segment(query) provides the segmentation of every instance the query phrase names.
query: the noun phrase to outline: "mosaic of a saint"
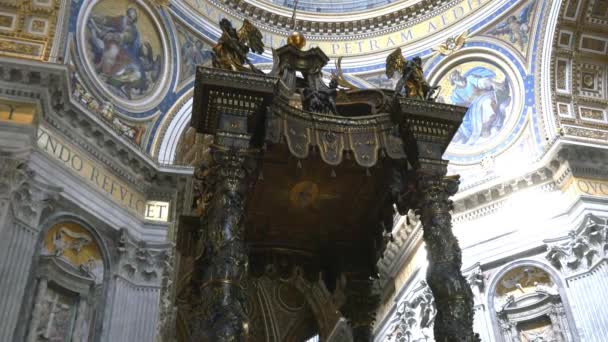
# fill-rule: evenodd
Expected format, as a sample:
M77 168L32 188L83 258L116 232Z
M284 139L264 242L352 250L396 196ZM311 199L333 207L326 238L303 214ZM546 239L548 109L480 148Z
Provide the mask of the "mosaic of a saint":
M509 16L501 22L494 28L487 33L489 34L506 40L518 48L522 53L525 49L529 41L531 20L533 9L534 11L535 1L531 1L526 6L522 8L520 12Z
M180 74L181 78L186 78L194 75L197 66L202 65L211 61L213 54L209 46L208 46L199 39L186 32L181 32L183 37L181 48L180 48L182 63Z
M115 94L130 100L136 97L145 95L155 84L161 74L161 56L154 50L150 41L144 39L140 33L139 22L140 13L136 7L128 7L123 15L112 15L93 13L86 24L89 34L88 41L93 60L93 64L97 73L112 90Z
M497 72L479 64L467 70L456 69L451 71L447 77L449 100L441 99L440 101L462 106L469 107L462 124L452 142L464 145L472 145L488 140L497 134L504 125L507 113L507 109L511 102L509 81L502 75L497 75Z

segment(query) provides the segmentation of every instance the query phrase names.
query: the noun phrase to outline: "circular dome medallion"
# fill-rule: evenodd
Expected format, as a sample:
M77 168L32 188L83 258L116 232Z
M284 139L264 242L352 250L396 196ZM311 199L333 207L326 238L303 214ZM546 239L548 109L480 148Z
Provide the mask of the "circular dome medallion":
M79 52L84 58L84 64L97 85L119 105L132 112L141 112L154 108L162 99L161 92L166 91L169 69L167 64L169 57L167 39L159 28L163 26L150 7L144 1L101 0L91 2L84 6L83 14L79 17L80 37Z
M437 101L452 104L469 108L458 131L455 135L446 153L449 159L467 158L484 155L494 150L514 134L523 108L522 96L523 82L516 70L511 64L498 56L488 54L484 52L469 52L450 58L439 66L431 79L431 83L441 85L441 91Z

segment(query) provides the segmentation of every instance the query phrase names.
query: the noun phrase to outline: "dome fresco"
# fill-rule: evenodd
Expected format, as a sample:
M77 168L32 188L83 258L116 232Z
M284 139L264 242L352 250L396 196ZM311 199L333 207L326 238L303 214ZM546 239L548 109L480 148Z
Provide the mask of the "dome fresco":
M90 17L86 22L87 52L87 57L93 65L96 73L111 92L115 95L128 100L132 100L149 96L159 82L163 66L161 41L152 21L140 6L128 6L126 2L106 0L98 3L93 7Z
M431 82L442 87L437 101L470 107L465 121L445 155L451 162L451 171L462 174L464 184L481 174L487 177L486 165L500 165L510 158L510 150L516 150L518 155L532 161L542 152L544 140L540 106L536 106L535 86L539 71L535 60L540 42L536 37L544 9L551 3L543 0L464 0L447 2L439 0L382 0L360 1L330 0L310 1L297 1L297 19L306 39L304 50L317 46L332 59L324 70L327 77L336 67L336 60L342 56L341 68L346 78L358 88L394 88L395 82L384 75L386 56L400 46L406 58L421 56L425 73ZM81 99L93 111L107 120L117 131L163 163L173 163L175 144L188 124L191 107L195 65L210 63L213 46L220 36L219 19L226 18L238 26L246 18L261 30L265 51L262 55L251 54L250 59L262 70L271 70L272 50L286 44L291 30L292 0L254 0L236 3L231 0L189 0L171 1L166 7L150 6L147 1L137 0L127 7L109 6L113 0L93 0L73 9L72 29L76 32L76 48L70 51L68 60L73 66L73 87L79 91L93 87L101 96L116 99L114 107ZM121 25L121 18L128 18L128 11L137 12L138 20L131 25L137 40L132 45L124 44L118 55L130 58L112 59L100 34ZM141 72L140 82L123 81L118 75L123 64ZM449 44L456 39L462 39L461 44Z
M74 35L78 37L75 41L73 57L68 59L75 65L74 69L83 85L83 89L77 86L79 91L89 88L83 84L91 79L94 90L102 101L96 106L98 111L113 120L114 114L127 113L132 117L142 118L154 115L154 109L165 95L173 73L169 64L171 60L171 46L167 30L163 30L163 16L145 1L126 2L118 0L85 1L79 10L79 14L71 23L75 29ZM139 131L139 128L128 128L132 124L115 122L117 126L124 127L123 131ZM128 133L132 137L139 135Z
M18 0L0 0L0 242L0 269L6 270L0 281L0 341L191 341L198 340L394 342L413 341L608 341L608 305L608 268L608 0ZM447 321L460 321L456 330Z

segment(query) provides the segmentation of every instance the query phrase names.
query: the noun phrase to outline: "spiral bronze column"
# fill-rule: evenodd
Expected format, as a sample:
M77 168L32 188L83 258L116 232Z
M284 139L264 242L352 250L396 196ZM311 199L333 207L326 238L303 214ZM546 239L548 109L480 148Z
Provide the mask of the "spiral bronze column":
M209 166L205 166L205 190L200 200L205 201L200 223L200 240L197 245L197 253L191 282L195 300L194 306L196 322L193 322L191 341L218 341L246 341L249 324L247 315L244 309L248 268L248 259L245 241L245 204L256 161L255 153L246 151L232 150L214 146L211 152L213 159Z
M473 342L480 341L478 335L473 332L474 305L472 292L468 283L461 273L462 262L461 251L457 239L452 232L451 213L453 206L450 196L454 195L458 190L459 180L458 176L447 177L443 175L418 173L416 179L417 185L416 206L419 210L421 220L423 228L423 237L427 250L429 263L426 278L435 300L437 312L434 322L434 332L435 340L439 342Z

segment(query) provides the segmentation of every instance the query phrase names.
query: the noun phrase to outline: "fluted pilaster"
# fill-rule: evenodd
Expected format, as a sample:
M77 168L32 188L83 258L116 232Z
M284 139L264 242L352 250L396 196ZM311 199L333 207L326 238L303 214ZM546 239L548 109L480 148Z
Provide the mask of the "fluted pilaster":
M27 155L3 154L0 158L0 195L0 257L0 341L11 341L17 324L24 293L32 265L33 257L36 251L36 244L40 230L40 217L44 209L48 207L51 199L56 197L58 189L40 183L34 177L34 173L27 168Z
M156 324L158 317L158 312L160 296L160 287L155 286L137 285L117 275L115 279L113 296L112 301L112 312L108 337L108 341L124 342L145 341L154 341L156 330Z
M123 229L120 236L117 249L119 256L117 270L114 276L111 304L110 326L107 335L109 341L125 342L142 341L154 341L156 333L156 326L159 316L162 274L170 257L170 244L151 245L142 241L137 241L128 234L127 230Z
M572 309L575 319L580 325L582 335L586 341L598 342L608 340L608 306L604 305L608 302L608 261L603 261L588 273L578 275L568 279L568 286L567 290L572 304Z

